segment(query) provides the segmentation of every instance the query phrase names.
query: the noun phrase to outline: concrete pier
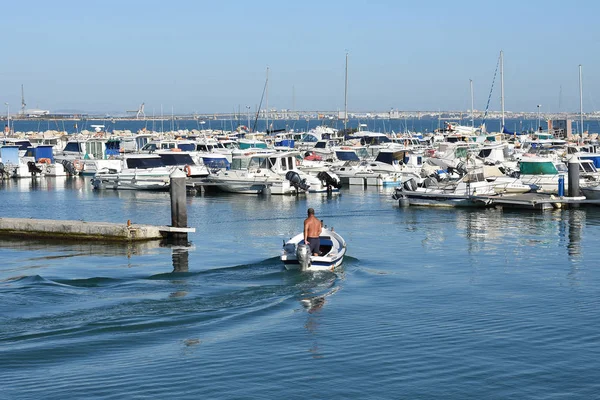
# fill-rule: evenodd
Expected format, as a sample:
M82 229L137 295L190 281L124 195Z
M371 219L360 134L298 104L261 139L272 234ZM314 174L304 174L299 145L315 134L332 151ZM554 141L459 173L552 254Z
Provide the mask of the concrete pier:
M162 239L172 232L181 233L195 232L195 228L177 228L165 226L143 225L123 223L89 222L84 221L64 220L29 219L25 218L0 218L0 236L8 236L16 238L33 238L63 240L110 241L142 241Z

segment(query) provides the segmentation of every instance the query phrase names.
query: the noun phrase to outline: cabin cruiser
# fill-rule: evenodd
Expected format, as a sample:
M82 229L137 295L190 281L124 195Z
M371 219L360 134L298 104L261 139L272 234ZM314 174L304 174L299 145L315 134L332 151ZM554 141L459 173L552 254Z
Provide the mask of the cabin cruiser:
M209 174L209 170L204 164L201 157L195 152L189 152L175 151L179 149L172 149L168 151L157 151L156 153L161 158L164 165L168 167L172 167L171 169L177 168L185 172L187 177L192 179L201 178L206 178Z
M292 194L302 192L328 192L339 191L341 183L336 175L330 172L320 172L315 176L298 169L298 165L301 163L302 157L299 152L281 152L265 154L260 153L252 155L246 169L233 169L212 173L207 179L227 191L239 193L263 193L268 186L271 194Z
M82 175L93 176L100 170L106 168L119 170L121 167L121 156L126 153L125 149L121 147L121 142L120 138L116 138L92 137L87 139L73 139L68 141L64 148L56 153L56 160L64 165L71 175Z
M157 154L137 154L127 156L121 160L122 166L120 170L105 168L98 171L94 176L91 182L94 189L118 189L141 190L168 190L170 183L170 175L174 168L165 166L161 157Z
M282 253L280 258L287 270L314 271L332 271L342 263L346 250L346 242L340 235L331 228L324 227L320 235L320 255L316 256L310 254L309 246L304 243L304 234L300 233L284 243Z

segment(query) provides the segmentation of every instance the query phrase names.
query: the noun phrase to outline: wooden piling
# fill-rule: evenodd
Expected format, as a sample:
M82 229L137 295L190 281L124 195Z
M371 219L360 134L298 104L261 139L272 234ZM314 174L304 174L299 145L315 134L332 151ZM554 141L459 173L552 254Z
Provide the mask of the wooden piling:
M187 217L186 194L186 174L177 168L170 176L170 187L171 209L171 218L172 222L171 226L175 228L183 228L187 227ZM187 243L188 237L187 232L170 232L170 238L177 242L183 241Z

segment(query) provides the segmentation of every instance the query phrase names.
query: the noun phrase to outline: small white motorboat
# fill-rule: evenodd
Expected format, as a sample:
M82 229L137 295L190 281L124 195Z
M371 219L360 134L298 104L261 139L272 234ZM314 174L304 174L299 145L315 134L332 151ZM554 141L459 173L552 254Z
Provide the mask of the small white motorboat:
M320 237L320 251L321 255L317 256L311 255L308 245L304 244L304 234L300 233L284 243L281 258L286 269L291 270L314 271L332 271L342 263L346 250L346 242L339 234L332 229L323 228Z

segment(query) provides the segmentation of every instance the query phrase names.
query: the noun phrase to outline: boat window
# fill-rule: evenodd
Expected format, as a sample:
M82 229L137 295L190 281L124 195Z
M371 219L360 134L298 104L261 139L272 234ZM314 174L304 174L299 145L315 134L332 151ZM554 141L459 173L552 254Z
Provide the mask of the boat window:
M206 166L210 169L222 169L229 170L231 166L231 165L226 158L203 157L203 161Z
M160 157L155 157L157 158L151 157L153 158L126 158L127 167L131 169L136 169L134 168L143 169L147 169L152 168L163 167L164 165Z
M555 166L557 171L560 173L568 173L568 169L566 165L563 163L557 163Z
M268 168L267 163L267 157L258 157L254 156L256 157L252 157L249 163L248 168Z
M171 149L176 147L175 143L171 142L167 143L162 143L161 145L161 149Z
M467 148L461 147L457 148L456 147L455 153L455 157L458 158L462 158L467 156Z
M194 151L195 149L195 145L192 143L179 143L178 148L182 150L183 151Z
M592 163L588 162L581 162L580 166L581 166L584 172L588 172L593 173L591 172L596 172L594 167Z
M323 149L326 148L326 142L324 141L320 141L315 144L314 148L319 148Z
M479 152L478 156L482 158L486 158L490 156L492 149L483 149Z
M64 151L75 152L82 152L80 143L76 142L70 142L65 146Z
M359 158L364 158L369 157L369 153L366 148L362 147L357 150L355 150L355 152Z
M359 161L359 157L357 155L354 151L337 151L336 154L337 158L341 161Z
M147 143L142 149L142 151L147 151L154 152L157 148L156 143Z
M182 165L193 165L195 164L193 160L189 154L183 153L161 153L160 157L165 165L169 166Z
M276 166L277 160L277 158L273 157L272 157L268 159L268 168L274 168L272 167Z
M202 144L198 144L197 147L197 151L202 151L207 152L208 150L206 145Z
M284 171L288 170L287 169L287 159L285 158L281 158L281 169Z

